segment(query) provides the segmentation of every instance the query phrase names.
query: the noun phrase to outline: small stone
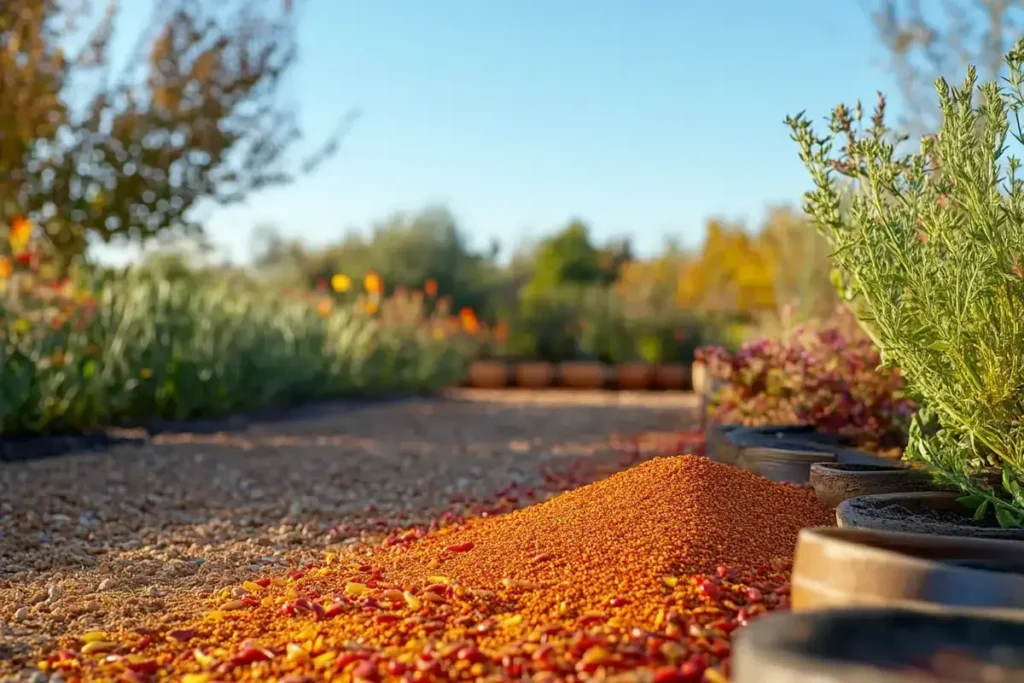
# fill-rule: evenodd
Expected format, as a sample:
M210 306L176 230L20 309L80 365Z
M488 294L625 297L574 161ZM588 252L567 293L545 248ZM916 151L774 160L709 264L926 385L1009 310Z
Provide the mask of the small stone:
M98 591L104 591L112 589L115 586L116 582L113 578L107 578L102 580L98 586Z
M63 593L62 589L59 586L55 585L49 588L48 594L48 598L51 602L57 600L62 597Z
M25 607L20 607L14 614L14 621L25 621L29 616L29 610Z

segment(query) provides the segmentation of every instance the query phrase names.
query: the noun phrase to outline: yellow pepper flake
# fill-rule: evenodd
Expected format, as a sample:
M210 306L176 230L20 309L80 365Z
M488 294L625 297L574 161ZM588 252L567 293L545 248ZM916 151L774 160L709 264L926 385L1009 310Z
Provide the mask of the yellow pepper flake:
M109 652L117 648L117 643L100 640L95 640L88 642L82 647L81 652L85 654L104 653Z
M404 591L403 596L406 603L412 611L416 611L420 609L422 605L422 602L419 598L408 591Z
M92 631L84 634L81 638L83 643L88 643L98 641L102 641L107 639L107 633L103 631Z
M449 577L436 575L434 576L428 576L427 579L430 583L439 584L450 584L451 580Z
M679 583L679 579L675 576L667 575L663 577L663 581L665 585L671 588L675 588Z
M360 596L368 594L370 590L366 585L355 582L349 582L345 587L345 593L351 595Z
M250 593L257 593L265 590L263 586L251 581L245 581L242 585L243 589Z
M226 603L222 606L222 609L230 611L240 610L247 607L246 603L240 600L233 600Z
M333 664L337 660L338 656L336 652L328 651L314 658L313 661L314 666L318 669L324 669Z
M181 683L207 683L212 679L211 674L205 673L185 673L181 679Z
M198 663L203 666L212 666L216 661L214 657L204 652L198 648L193 649L193 656Z

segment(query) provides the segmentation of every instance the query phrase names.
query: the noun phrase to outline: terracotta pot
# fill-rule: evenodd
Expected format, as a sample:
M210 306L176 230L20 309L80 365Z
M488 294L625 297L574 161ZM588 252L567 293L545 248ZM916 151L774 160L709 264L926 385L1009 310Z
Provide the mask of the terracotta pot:
M798 537L791 583L792 607L797 610L867 607L895 607L920 610L969 612L978 616L996 616L1024 621L1024 544L1012 541L946 537L924 534L905 534L846 528L803 529Z
M598 389L603 388L607 372L604 365L598 362L578 361L562 362L559 367L560 382L563 386L576 389Z
M472 363L468 372L468 382L472 387L492 389L506 387L508 380L508 367L504 362L484 360L479 360Z
M958 502L959 493L935 492L909 492L868 495L847 499L838 506L836 514L839 527L872 529L882 531L931 534L946 536L1018 540L1024 540L1024 529L1001 529L994 520L988 519L978 522L973 521L970 510Z
M620 390L635 391L645 390L649 388L654 374L654 366L649 363L624 363L617 366L616 371L616 384Z
M740 447L735 467L744 469L777 482L804 483L809 481L811 464L822 462L836 462L838 457L836 453L822 446L808 443L804 444L786 444L770 447Z
M690 380L690 369L688 365L681 364L660 364L655 366L654 375L654 386L663 390L683 390L689 388Z
M810 467L810 483L818 499L827 506L836 507L845 500L858 496L874 494L939 490L926 471L906 467L899 464L887 465L879 465L844 463L816 463Z
M549 387L553 384L555 372L555 367L553 364L544 362L524 362L516 365L515 372L516 384L520 387L534 389L545 388Z
M737 631L733 639L731 665L732 683L919 683L999 681L1003 683L1021 683L1024 669L1024 624L1001 620L957 615L926 614L905 610L885 609L777 613L758 618L749 626Z

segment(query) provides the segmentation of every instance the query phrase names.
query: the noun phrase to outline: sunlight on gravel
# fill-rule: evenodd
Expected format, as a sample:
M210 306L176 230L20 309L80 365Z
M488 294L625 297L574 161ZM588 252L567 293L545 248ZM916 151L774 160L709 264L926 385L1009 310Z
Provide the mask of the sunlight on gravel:
M694 405L693 396L506 392L465 391L444 399L423 399L358 407L332 406L275 423L256 424L232 433L167 433L145 443L28 462L0 464L0 676L16 676L60 635L161 621L175 623L199 613L209 596L256 576L322 558L324 552L378 539L382 532L397 525L429 524L447 511L463 511L463 501L484 500L513 483L539 501L548 495L545 472L564 470L580 459L614 472L620 455L614 443L635 433L677 430L686 425Z

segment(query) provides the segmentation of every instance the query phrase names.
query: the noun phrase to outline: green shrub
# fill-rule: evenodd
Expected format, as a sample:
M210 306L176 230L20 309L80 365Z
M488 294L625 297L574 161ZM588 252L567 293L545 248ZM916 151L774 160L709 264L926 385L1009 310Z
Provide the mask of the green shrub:
M1001 525L1014 528L1024 522L1024 269L1024 180L1019 177L1020 160L1005 153L1011 120L1015 140L1024 142L1018 114L1024 106L1024 40L1009 54L1009 90L992 83L981 86L979 103L975 105L976 75L973 67L959 90L937 81L943 124L938 133L923 139L920 152L899 157L884 120L884 102L881 98L868 132L860 132L861 109L836 108L831 118L831 135L818 138L803 115L787 120L817 187L806 196L805 208L833 245L838 287L861 317L887 365L900 368L910 390L923 405L912 426L907 456L924 461L940 480L964 491L962 502L974 508L979 519L993 512ZM992 487L977 475L990 466L1002 471L1002 486Z
M100 284L92 295L65 295L45 285L8 292L0 316L0 434L36 433L82 429L120 423L144 423L156 418L175 419L207 417L332 397L428 391L457 383L464 374L468 352L449 320L439 316L427 318L410 297L383 299L375 316L365 312L361 302L336 309L327 297L312 301L225 283L197 287L186 278L170 281L138 272Z

